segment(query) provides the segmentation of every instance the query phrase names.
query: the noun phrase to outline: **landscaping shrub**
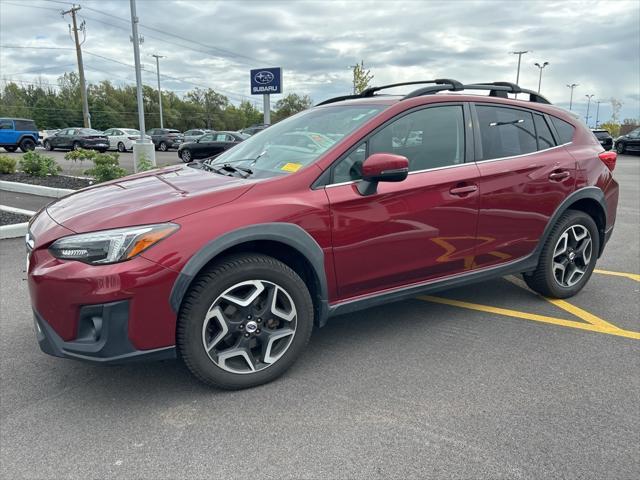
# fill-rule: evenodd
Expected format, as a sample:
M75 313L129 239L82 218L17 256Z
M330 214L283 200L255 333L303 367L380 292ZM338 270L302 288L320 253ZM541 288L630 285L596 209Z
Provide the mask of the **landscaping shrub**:
M65 159L82 162L88 160L93 162L94 167L83 172L92 177L99 183L119 178L127 175L127 171L119 165L119 153L101 153L94 150L79 149L65 153Z
M62 169L57 163L54 158L34 151L30 151L23 154L19 164L22 171L30 175L36 176L57 175Z
M151 170L155 168L147 155L143 152L141 152L138 159L137 166L137 172L141 172Z
M16 167L16 159L12 158L7 155L0 155L0 174L8 174L15 173Z

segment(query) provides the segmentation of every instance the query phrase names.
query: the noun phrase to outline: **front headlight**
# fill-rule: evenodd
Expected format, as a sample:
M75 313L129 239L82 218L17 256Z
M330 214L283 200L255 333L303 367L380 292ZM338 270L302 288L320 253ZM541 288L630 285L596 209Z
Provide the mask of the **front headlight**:
M80 234L61 238L52 244L48 249L53 256L60 259L75 260L91 264L107 264L120 262L130 259L178 230L179 226L172 223L131 227Z

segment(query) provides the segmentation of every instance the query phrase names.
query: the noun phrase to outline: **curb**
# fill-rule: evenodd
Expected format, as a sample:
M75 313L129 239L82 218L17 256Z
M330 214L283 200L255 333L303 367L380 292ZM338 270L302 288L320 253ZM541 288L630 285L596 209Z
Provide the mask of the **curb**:
M3 226L0 226L0 239L6 239L22 237L26 235L28 226L28 222Z
M30 194L47 197L56 198L61 198L72 193L75 193L77 190L50 187L28 184L19 182L15 182L0 180L0 190L3 190L13 192Z
M32 216L37 212L18 208L4 205L0 205L0 210L12 213L30 216Z

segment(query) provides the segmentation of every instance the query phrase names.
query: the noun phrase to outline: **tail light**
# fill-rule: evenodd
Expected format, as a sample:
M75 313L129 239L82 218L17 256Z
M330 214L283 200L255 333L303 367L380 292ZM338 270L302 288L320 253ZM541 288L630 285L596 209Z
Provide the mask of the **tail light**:
M617 153L614 151L604 151L606 152L601 152L599 155L599 159L605 164L610 171L612 171L615 169L617 157Z

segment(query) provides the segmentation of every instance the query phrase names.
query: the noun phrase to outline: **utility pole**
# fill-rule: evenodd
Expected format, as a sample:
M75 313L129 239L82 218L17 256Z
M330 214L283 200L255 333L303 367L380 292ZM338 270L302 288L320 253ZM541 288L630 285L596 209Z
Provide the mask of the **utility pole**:
M596 117L595 126L596 130L598 128L599 112L599 107L601 102L599 99L598 101L596 101L597 106Z
M76 49L77 59L79 74L81 95L83 114L83 124L85 128L91 128L91 123L88 105L87 91L84 72L81 44L86 40L85 22L83 20L79 28L77 24L76 13L82 6L74 4L71 9L62 12L62 16L70 14L72 18L73 27L69 26L70 30L73 31ZM79 31L82 31L84 37L81 43L79 39Z
M160 124L160 128L164 128L163 123L163 119L162 98L160 80L159 58L165 58L164 56L153 54L152 56L156 58L157 74L158 93L159 101Z
M534 65L539 68L539 75L538 94L540 93L541 87L541 83L542 71L545 67L549 65L549 64L550 63L545 61L541 66L537 61Z
M134 50L134 58L137 89L137 98L139 122L140 136L133 146L134 166L134 172L138 172L138 163L143 157L150 161L154 168L156 166L155 153L155 149L152 142L147 142L145 126L143 97L140 58L139 46L141 42L138 32L137 25L139 21L136 11L136 5L135 0L130 0L130 5L132 29L132 39Z
M591 95L586 95L584 96L588 98L588 101L587 110L585 118L588 127L589 123L589 114L591 98L595 95L593 94L589 94Z
M359 67L358 66L358 64L354 65L350 65L347 67L351 70L352 74L352 81L353 87L352 92L354 96L356 93L356 83L355 68Z
M574 83L572 84L567 84L566 86L571 89L570 100L570 110L572 110L572 106L573 92L575 87L579 86L579 84Z
M521 63L521 58L523 54L529 53L529 51L515 51L509 53L518 55L518 61L517 72L516 83L518 86L519 82L519 79ZM517 94L515 94L515 98L517 99Z

